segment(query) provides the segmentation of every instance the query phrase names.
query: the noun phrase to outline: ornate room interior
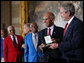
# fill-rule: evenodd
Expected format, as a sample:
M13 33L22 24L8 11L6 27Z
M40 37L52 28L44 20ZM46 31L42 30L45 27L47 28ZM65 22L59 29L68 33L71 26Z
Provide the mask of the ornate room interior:
M24 24L30 22L34 21L38 24L39 28L39 30L43 30L41 29L45 28L42 18L43 14L48 11L50 11L54 13L55 15L55 25L59 26L64 28L64 27L66 23L67 22L64 22L60 16L59 10L61 3L72 2L75 6L76 10L76 14L75 15L83 21L83 1L1 1L1 27L5 27L6 29L9 25L13 25L15 27L16 33L17 34L22 35L24 38L24 31L23 33L24 25Z

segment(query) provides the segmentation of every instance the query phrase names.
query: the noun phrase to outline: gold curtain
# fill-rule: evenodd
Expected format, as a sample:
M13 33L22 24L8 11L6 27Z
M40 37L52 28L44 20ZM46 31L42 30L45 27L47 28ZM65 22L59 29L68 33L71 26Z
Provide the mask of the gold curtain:
M28 1L20 1L20 35L24 37L25 36L24 33L24 24L28 22Z

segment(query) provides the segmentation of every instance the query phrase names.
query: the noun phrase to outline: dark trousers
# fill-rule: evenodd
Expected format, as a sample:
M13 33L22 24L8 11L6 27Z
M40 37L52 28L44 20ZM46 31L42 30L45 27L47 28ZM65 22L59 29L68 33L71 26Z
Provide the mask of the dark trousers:
M49 49L44 51L42 56L39 61L42 62L54 62L52 61L56 62L60 61L61 54L59 50L58 49L54 50Z
M17 58L16 62L20 62L19 55L17 53Z
M62 62L66 63L67 61L63 59L59 58L50 57L47 53L46 55L42 54L44 55L40 58L39 62L58 62L58 63Z

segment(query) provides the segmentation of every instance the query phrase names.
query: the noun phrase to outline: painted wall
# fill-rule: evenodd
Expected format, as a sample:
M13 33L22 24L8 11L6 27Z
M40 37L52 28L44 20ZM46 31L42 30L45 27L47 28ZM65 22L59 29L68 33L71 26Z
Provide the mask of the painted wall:
M83 21L83 1L28 1L29 9L28 11L29 13L28 17L29 15L29 20L28 18L29 22L35 21L38 25L39 26L39 30L41 30L45 28L45 25L44 25L42 17L45 12L50 11L54 13L55 15L55 23L56 25L64 28L64 27L66 23L67 22L63 21L63 19L61 17L59 12L60 6L62 3L72 2L75 6L76 10L76 14L75 15L80 19ZM16 33L16 34L20 34L20 18L19 9L20 1L10 1L12 2L8 1L1 1L1 27L5 24L6 29L8 27L6 26L13 25L15 27Z
M45 28L45 26L43 22L42 17L45 12L50 11L54 13L55 15L55 22L54 22L56 25L64 28L66 23L65 20L64 22L60 15L59 10L60 12L60 7L62 3L72 2L75 6L76 10L76 14L75 14L79 19L83 20L83 1L29 1L29 21L33 21L37 22L38 26L39 26L39 30L41 30Z
M16 33L17 34L21 35L20 34L20 13L19 15L20 11L20 1L13 1L11 2L12 8L12 25L15 27Z

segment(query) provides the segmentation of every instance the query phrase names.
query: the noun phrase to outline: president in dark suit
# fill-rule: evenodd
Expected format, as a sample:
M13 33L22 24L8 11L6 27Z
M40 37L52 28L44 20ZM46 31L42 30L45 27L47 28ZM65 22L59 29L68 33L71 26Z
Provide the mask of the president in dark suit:
M44 14L43 19L45 24L47 28L44 29L40 31L39 37L38 42L39 40L38 45L40 49L43 53L42 58L41 56L40 62L48 62L57 61L57 59L59 59L61 55L60 51L58 50L60 49L55 49L43 48L46 44L44 37L50 35L52 39L52 41L55 41L57 39L56 43L57 41L57 43L61 42L63 34L63 28L55 26L54 23L55 16L54 15L52 12L48 12Z
M60 12L62 17L66 22L67 20L67 26L66 24L63 37L63 41L59 43L55 43L51 44L50 48L53 49L59 48L59 49L62 53L62 60L64 60L66 62L82 62L83 60L83 50L82 46L83 40L83 24L81 20L74 16L75 12L75 8L73 4L71 3L67 3L69 4L63 4L60 9Z

